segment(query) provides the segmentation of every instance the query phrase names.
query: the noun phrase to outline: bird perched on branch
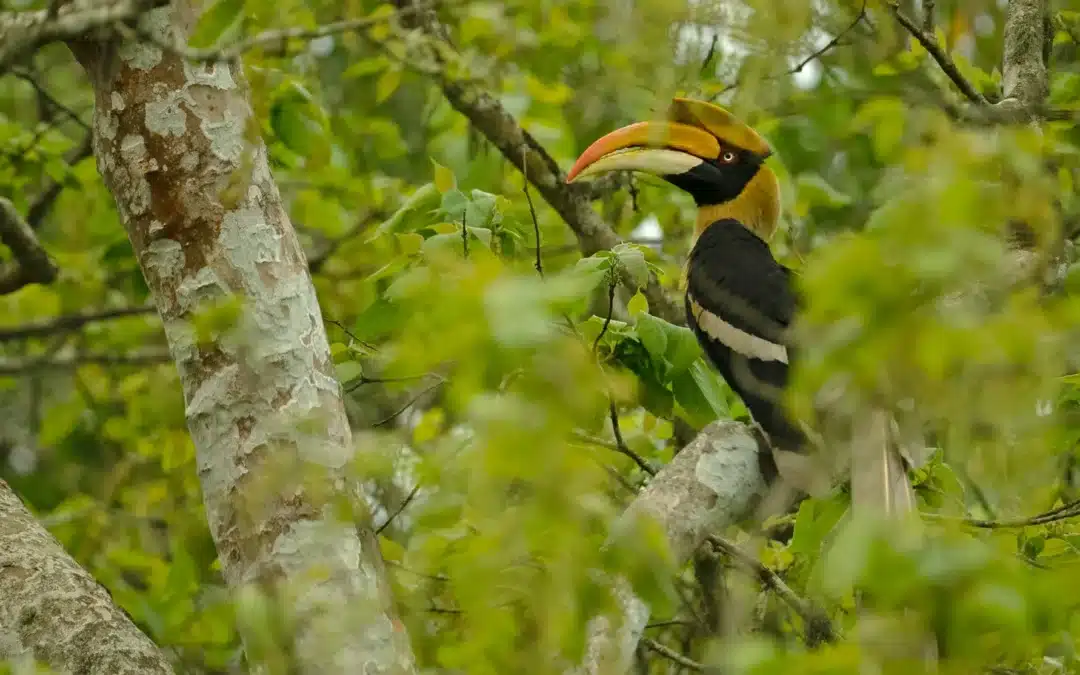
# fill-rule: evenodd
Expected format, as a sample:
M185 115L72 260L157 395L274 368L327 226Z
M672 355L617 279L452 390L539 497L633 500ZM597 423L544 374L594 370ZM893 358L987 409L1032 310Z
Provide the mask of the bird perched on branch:
M685 271L685 307L687 320L709 360L742 400L772 445L774 462L767 463L785 475L783 454L805 455L809 448L807 435L786 411L783 398L797 354L789 334L801 303L790 270L775 260L768 244L778 225L781 204L778 178L766 163L773 150L758 133L719 105L678 97L669 106L665 120L638 122L611 132L589 146L570 169L567 182L619 169L650 173L690 194L698 208L694 240ZM907 510L914 504L903 461L885 442L870 467L852 467L853 475L870 476L879 487L887 511Z

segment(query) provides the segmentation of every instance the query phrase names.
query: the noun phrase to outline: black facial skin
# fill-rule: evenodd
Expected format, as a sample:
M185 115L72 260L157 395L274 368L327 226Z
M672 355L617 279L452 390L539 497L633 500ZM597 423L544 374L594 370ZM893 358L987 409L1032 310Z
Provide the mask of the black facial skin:
M724 163L717 159L706 161L683 174L662 176L666 181L690 194L698 206L716 205L732 200L741 193L748 182L756 175L764 158L742 150L736 150L737 158L733 163ZM733 151L726 147L723 152Z

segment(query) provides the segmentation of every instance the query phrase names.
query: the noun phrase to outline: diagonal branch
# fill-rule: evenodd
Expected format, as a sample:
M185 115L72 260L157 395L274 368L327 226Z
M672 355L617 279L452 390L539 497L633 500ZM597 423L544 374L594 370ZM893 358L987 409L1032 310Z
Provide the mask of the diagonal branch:
M136 306L127 306L89 312L82 312L59 316L55 318L37 322L24 324L10 328L0 328L0 342L20 340L76 331L89 324L113 319L153 314L157 310L153 304Z
M938 42L933 33L923 29L910 17L906 15L900 7L897 0L889 0L886 5L896 19L926 50L938 64L942 70L953 82L965 97L974 104L982 106L989 105L987 100L964 76L951 58Z
M0 642L0 662L14 663L37 659L50 667L50 672L170 674L174 672L165 653L154 644L111 599L107 590L73 559L24 505L5 482L0 480L0 626L4 635Z
M168 0L77 0L62 7L35 11L9 12L0 12L0 72L6 71L20 57L47 43L62 40L79 38L97 29L108 27L121 22L132 21L148 9L165 4Z
M0 266L0 295L11 293L27 285L34 283L48 284L56 278L58 271L46 251L42 248L33 231L9 200L0 197L0 241L10 249L15 262Z
M544 147L530 135L493 95L474 82L454 73L463 73L468 71L459 54L445 38L445 28L428 12L418 11L402 18L407 26L420 29L430 43L432 55L420 70L434 79L451 105L468 119L538 191L575 233L584 256L612 248L622 240L596 212L590 202L593 193L591 189L566 184L564 173ZM682 324L685 320L677 303L668 295L652 272L644 292L654 314L672 323ZM399 7L417 6L412 0L398 0ZM437 67L431 67L432 59Z

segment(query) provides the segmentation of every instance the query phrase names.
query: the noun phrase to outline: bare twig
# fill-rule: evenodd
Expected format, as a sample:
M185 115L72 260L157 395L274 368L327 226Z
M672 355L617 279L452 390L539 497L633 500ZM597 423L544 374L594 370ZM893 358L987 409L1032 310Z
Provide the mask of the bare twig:
M394 412L383 419L372 424L373 428L384 426L394 420L413 405L421 398L435 389L445 383L445 379L438 375L439 379L413 396Z
M76 331L89 324L116 319L150 314L155 312L156 308L151 304L123 307L87 312L75 313L37 322L24 324L10 328L0 328L0 342L26 339Z
M863 0L859 11L855 17L848 26L838 33L823 46L809 55L787 72L787 74L795 74L800 73L808 64L824 55L835 47L839 46L841 41L845 36L856 28L866 17L866 11L867 7L866 0Z
M35 199L28 208L26 221L33 230L39 229L64 188L64 184L60 181L54 179ZM65 160L69 167L92 155L92 134L87 134L83 141L79 146L69 153Z
M529 183L526 157L529 149L525 146L522 150L522 161L523 187L529 208L531 218L533 223L535 239L535 261L534 266L541 278L544 277L541 255L541 238L538 220L529 189Z
M708 669L705 665L690 658L651 638L643 637L640 642L651 650L686 669L698 672L704 672Z
M607 297L608 301L607 313L603 323L601 329L594 340L592 347L592 351L595 356L598 352L599 343L606 333L612 320L615 297L615 293L618 283L617 277L608 279L608 293Z
M0 295L13 292L29 284L36 283L47 284L55 280L58 270L38 241L33 231L9 200L0 197L0 241L10 249L14 258L14 262L0 267Z
M623 438L620 427L618 411L613 399L609 401L609 416L615 441L615 450L631 459L645 472L651 476L655 476L657 471L648 461L629 448Z
M362 234L369 229L380 219L380 214L371 213L365 216L344 234L330 240L320 252L309 259L309 268L312 273L318 273L325 264L339 249L346 242Z
M37 79L32 73L23 69L18 68L10 70L10 73L15 76L31 85L41 99L54 109L62 114L74 122L88 132L92 131L88 123L83 120L78 114L69 107L57 100Z
M960 522L968 526L985 529L998 529L1019 528L1043 525L1080 516L1080 500L1074 500L1054 509L1030 517L1011 520L996 520L965 518L956 518L933 513L923 513L922 516L937 520L948 520Z
M761 582L797 613L806 624L806 640L811 647L825 642L834 642L838 637L827 615L820 609L798 595L774 572L754 557L743 551L731 542L716 536L709 536L708 541L717 551L728 556L753 572Z
M421 375L410 376L390 377L386 378L380 377L371 378L363 375L349 382L349 386L346 388L346 392L350 393L362 386L369 384L384 384L411 381L424 378L436 374L432 373L426 373Z
M833 49L840 46L842 39L866 19L866 0L863 0L859 11L853 20L822 47L814 51L794 66L783 71L765 76L761 81L773 80L784 76L800 73L808 65L815 60L820 58ZM742 77L737 77L735 81L718 92L714 99L742 85Z
M924 30L918 26L912 18L906 15L900 7L897 0L888 0L886 5L896 19L923 47L937 63L942 70L952 81L968 100L977 105L984 106L990 104L987 100L964 76L959 70L955 63L938 42L933 33Z
M418 493L420 488L419 482L410 492L393 513L389 514L385 522L374 531L376 535L381 534L393 521L397 517L403 512L414 499Z

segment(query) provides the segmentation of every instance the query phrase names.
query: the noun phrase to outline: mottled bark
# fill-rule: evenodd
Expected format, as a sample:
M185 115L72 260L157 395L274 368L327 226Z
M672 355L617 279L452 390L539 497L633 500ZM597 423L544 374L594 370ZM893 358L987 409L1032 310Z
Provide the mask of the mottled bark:
M626 519L647 515L658 523L677 564L684 564L709 535L719 532L747 515L765 490L765 480L759 469L757 440L747 425L725 420L709 425L661 471L635 499L621 518ZM632 663L634 651L649 618L650 608L631 592L629 585L619 581L618 591L623 617L617 633L608 617L598 617L591 622L584 670L589 675L625 674Z
M109 188L155 301L182 381L188 426L194 442L207 516L227 583L234 591L251 583L276 592L290 605L297 673L411 673L415 669L406 633L392 611L382 560L355 482L345 474L354 451L320 311L304 255L269 169L265 145L258 139L243 73L238 63L193 64L148 42L71 44L95 88L94 146L99 170ZM139 28L158 44L171 44L189 32L199 12L185 0L144 14ZM192 323L200 311L234 300L240 309L233 326L207 338ZM362 524L339 518L347 502Z
M0 663L42 662L56 672L96 675L149 675L174 672L165 656L112 601L107 590L100 585L65 552L59 543L27 510L5 482L0 481Z

